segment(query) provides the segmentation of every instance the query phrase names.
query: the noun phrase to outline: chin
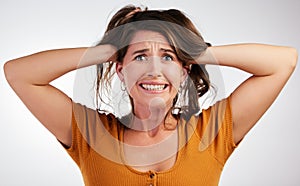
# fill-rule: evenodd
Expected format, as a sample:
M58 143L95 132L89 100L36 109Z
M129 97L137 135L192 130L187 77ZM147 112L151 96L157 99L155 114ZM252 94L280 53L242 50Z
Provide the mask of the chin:
M143 99L147 102L144 102L145 107L148 107L150 109L159 109L168 110L172 105L173 101L169 99L167 100L161 97L153 97L155 98L147 99L148 100Z
M163 109L167 107L167 103L166 102L163 98L159 97L154 97L156 98L151 98L153 99L149 100L149 107L154 108L158 108Z

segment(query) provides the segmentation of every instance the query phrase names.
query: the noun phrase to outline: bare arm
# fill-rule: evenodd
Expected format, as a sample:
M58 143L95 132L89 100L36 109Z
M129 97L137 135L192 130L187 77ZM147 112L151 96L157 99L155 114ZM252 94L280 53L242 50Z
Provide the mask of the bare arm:
M282 89L292 73L297 63L297 51L293 48L289 47L265 45L261 44L238 44L232 45L210 47L205 54L197 59L197 62L204 63L217 64L237 68L252 74L252 76L242 83L232 94L231 102L233 122L233 130L234 140L236 143L240 141L261 117L274 101Z
M113 47L109 45L101 45L93 48L82 48L66 49L52 50L41 52L31 55L9 61L4 66L4 70L6 78L10 85L23 102L38 120L63 143L67 145L71 145L71 133L72 105L71 100L68 96L58 89L49 84L50 82L63 75L73 70L107 61L115 51Z

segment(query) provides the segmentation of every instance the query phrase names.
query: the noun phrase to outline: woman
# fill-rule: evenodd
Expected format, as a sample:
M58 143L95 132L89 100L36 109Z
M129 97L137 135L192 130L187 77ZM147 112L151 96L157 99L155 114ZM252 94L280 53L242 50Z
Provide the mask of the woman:
M189 19L179 10L142 10L138 7L128 6L118 11L111 20L103 38L97 46L90 48L60 49L42 52L10 61L5 64L5 72L8 82L27 107L40 121L63 145L80 168L86 185L217 185L223 166L237 145L273 102L294 70L297 60L297 53L295 49L288 47L259 44L240 44L221 46L208 46ZM71 71L92 65L98 65L97 94L103 104L112 105L105 98L105 91L110 93L112 74L114 68L122 84L121 89L128 93L132 109L131 113L125 115L99 112L74 102L62 92L50 85L51 81ZM221 65L240 69L253 75L239 86L229 97L219 101L204 111L199 105L198 98L204 95L211 87L208 74L205 68L205 64ZM109 60L108 66L103 64ZM103 110L100 105L99 110Z

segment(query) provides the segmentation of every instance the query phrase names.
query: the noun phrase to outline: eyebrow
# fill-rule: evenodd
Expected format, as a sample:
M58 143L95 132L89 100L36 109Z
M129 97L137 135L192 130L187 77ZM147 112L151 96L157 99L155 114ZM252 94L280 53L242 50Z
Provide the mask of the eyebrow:
M149 49L140 49L142 50L137 50L132 53L132 55L138 54L139 53L143 53L149 51Z
M134 55L140 53L148 52L150 49L146 49L148 48L145 49L137 50L132 53L132 55ZM160 51L174 53L175 55L175 52L171 49L160 48Z
M170 49L161 48L160 50L164 52L169 52L175 54L174 50Z

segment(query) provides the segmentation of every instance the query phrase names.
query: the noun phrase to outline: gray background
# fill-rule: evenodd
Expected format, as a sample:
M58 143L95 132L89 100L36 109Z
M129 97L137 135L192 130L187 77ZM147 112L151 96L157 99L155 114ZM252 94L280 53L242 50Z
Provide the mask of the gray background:
M267 0L261 1L257 0L197 1L168 0L134 1L116 1L102 2L98 0L80 1L62 0L42 1L0 0L0 62L1 66L0 73L0 149L0 185L29 185L33 186L44 185L67 185L78 186L83 184L79 169L52 135L35 119L9 87L5 80L2 67L5 61L43 50L68 47L91 46L101 37L109 19L116 10L129 3L143 4L150 8L178 8L186 12L196 25L206 40L216 45L236 43L253 42L281 45L288 45L300 49L300 10L300 0ZM299 111L298 107L300 91L299 84L300 73L298 67L276 101L245 138L227 162L220 181L220 185L300 185L300 160ZM228 95L248 75L235 69L222 68L226 91ZM73 71L52 83L72 97L73 83L75 74Z

